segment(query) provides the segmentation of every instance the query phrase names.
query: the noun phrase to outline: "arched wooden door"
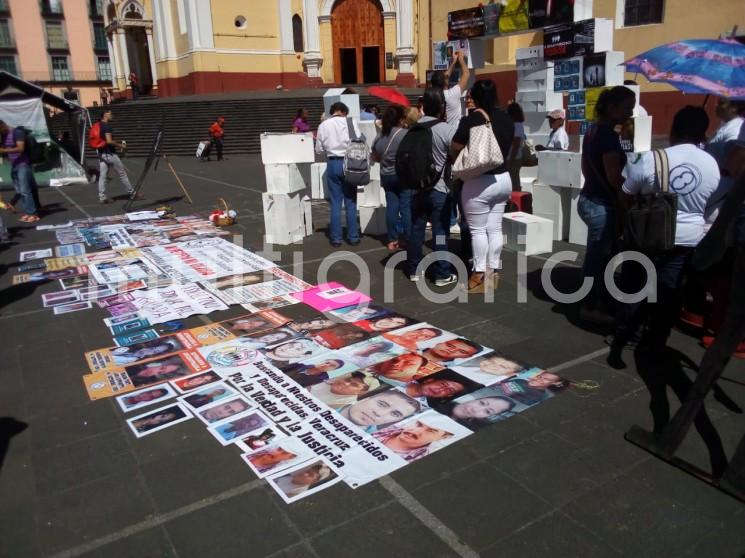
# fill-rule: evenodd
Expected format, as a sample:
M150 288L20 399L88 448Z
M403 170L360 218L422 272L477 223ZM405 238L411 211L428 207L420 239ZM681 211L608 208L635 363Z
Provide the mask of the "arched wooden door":
M334 56L334 74L336 82L345 84L378 83L384 80L384 32L382 8L377 0L338 0L334 6L331 16L332 28L332 40Z

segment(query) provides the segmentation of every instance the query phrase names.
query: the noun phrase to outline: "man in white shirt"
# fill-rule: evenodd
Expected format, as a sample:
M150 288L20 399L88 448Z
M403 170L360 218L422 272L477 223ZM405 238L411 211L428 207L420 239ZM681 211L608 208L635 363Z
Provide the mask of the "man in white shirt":
M745 102L741 101L730 101L721 97L718 103L716 110L716 114L722 122L712 138L706 143L706 151L716 159L720 169L725 169L728 152L729 147L737 140L742 128L744 119L740 115L745 109Z
M333 247L340 247L342 243L343 233L341 217L342 202L345 207L347 227L347 239L349 244L353 246L358 245L360 241L356 204L357 188L347 183L344 177L344 157L350 141L349 126L349 120L357 137L363 137L356 122L347 119L349 109L344 103L336 102L330 108L330 116L323 121L318 128L315 148L317 153L327 157L327 182L331 208L330 227L330 242Z
M547 150L556 151L566 151L569 147L569 138L564 126L566 114L565 109L556 109L549 112L547 116L551 130L548 140L545 146L539 145L535 147L536 151L543 151Z
M680 296L684 270L693 250L705 234L705 212L710 198L718 187L720 176L718 165L712 156L697 146L703 141L710 120L703 108L689 105L678 111L674 118L670 135L670 147L665 148L669 163L669 191L677 194L678 208L676 222L675 249L654 259L657 276L657 303L655 309L649 312L649 326L644 335L642 346L651 351L659 351L663 348L679 314L682 302ZM625 181L622 188L625 193L632 196L659 191L661 187L657 180L653 152L646 152L630 158L624 170ZM607 361L614 368L626 367L620 356L623 348L644 319L643 303L621 305L619 322ZM626 273L628 268L623 270L625 284L622 291L633 294L642 288L647 279L645 274Z
M440 70L433 72L431 79L431 87L442 90L445 98L446 110L446 122L455 129L458 125L462 116L464 116L464 103L462 100L470 75L470 71L464 59L463 54L459 52L455 52L450 67L444 72ZM458 63L460 74L457 84L448 87L449 78L452 74L455 68Z

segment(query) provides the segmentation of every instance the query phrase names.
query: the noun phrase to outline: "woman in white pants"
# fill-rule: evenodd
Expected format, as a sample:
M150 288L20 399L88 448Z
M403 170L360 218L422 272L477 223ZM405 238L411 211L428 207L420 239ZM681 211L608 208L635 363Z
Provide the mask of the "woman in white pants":
M501 253L503 244L502 231L502 219L506 204L512 191L512 182L506 165L502 164L498 168L491 169L480 176L465 181L462 190L462 204L471 235L473 258L473 271L469 277L468 293L481 293L497 287L501 262ZM476 107L467 117L462 118L452 144L453 151L456 156L468 143L471 128L484 125L489 122L503 154L508 154L514 133L514 125L510 117L498 107L497 91L494 82L490 80L478 80L470 91L470 95Z

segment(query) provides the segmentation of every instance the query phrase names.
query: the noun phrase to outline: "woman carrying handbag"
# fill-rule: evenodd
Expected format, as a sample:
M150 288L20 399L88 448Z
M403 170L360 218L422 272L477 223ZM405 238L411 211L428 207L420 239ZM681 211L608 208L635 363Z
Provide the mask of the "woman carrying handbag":
M496 86L492 80L477 80L469 93L476 107L468 116L463 118L453 138L452 149L457 158L453 166L453 176L463 179L462 203L471 235L473 258L473 271L469 277L468 293L482 293L496 288L501 267L502 233L502 219L506 204L512 191L512 182L502 154L509 152L514 132L514 124L508 115L497 107L498 100Z

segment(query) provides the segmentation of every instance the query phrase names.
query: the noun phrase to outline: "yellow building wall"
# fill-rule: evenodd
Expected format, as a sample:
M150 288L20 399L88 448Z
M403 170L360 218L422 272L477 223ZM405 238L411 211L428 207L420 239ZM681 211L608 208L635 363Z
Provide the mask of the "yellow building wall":
M267 50L279 50L280 46L279 27L279 15L275 2L235 0L212 0L212 19L215 48L220 49ZM234 20L240 15L246 18L246 28L240 29L235 27Z

